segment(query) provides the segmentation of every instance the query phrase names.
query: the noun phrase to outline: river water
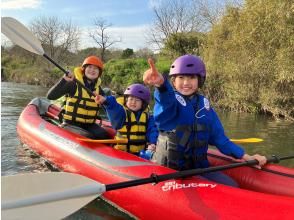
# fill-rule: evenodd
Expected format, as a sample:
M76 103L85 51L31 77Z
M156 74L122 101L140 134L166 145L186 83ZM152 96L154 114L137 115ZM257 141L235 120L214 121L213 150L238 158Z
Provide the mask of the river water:
M22 110L29 102L32 98L45 96L48 89L39 86L35 86L5 82L1 82L1 175L11 175L19 173L38 172L46 172L50 171L47 163L38 157L25 146L21 144L17 137L16 130L16 124L19 116ZM222 122L227 134L231 138L244 138L255 137L265 139L260 143L242 145L249 154L259 153L269 156L274 154L280 156L285 156L294 155L294 123L281 120L276 121L264 116L242 113L225 113L218 111L219 116ZM88 219L132 219L105 202L101 199L97 199L82 209L70 216L66 218L67 220ZM294 168L294 160L281 161L280 163L286 166Z

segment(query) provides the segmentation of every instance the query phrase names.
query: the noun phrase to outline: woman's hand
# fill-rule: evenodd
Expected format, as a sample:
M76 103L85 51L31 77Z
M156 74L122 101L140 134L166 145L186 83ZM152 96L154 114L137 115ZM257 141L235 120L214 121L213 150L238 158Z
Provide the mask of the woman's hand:
M96 95L94 99L97 104L102 105L106 100L106 98L105 97L100 95Z
M143 79L144 83L148 85L152 85L158 87L159 87L164 83L164 79L162 75L159 73L158 72L154 64L154 61L150 58L149 57L148 62L151 68L144 72Z
M68 70L68 74L64 74L63 79L65 79L67 82L75 80L74 79L74 75L69 71Z

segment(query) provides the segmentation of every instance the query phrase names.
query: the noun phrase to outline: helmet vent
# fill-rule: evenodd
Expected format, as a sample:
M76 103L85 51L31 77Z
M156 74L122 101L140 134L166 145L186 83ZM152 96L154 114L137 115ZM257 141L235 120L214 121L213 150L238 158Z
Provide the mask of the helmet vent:
M144 93L144 92L140 90L141 91L137 91L140 93Z
M193 67L195 65L193 64L188 64L185 66L189 67Z
M172 64L171 68L175 68L174 64L173 66Z

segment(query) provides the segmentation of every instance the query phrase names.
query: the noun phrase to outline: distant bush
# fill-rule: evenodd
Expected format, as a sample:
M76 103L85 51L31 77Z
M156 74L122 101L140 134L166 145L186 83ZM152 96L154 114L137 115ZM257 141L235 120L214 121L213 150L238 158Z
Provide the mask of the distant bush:
M128 85L135 83L143 83L143 74L146 70L150 68L147 59L139 58L134 58L132 59L121 59L111 60L106 63L105 66L104 72L102 76L103 85L110 88L115 91L123 92ZM170 63L171 61L161 57L156 61L156 66L160 72L165 73L169 71Z
M212 31L208 34L207 43L205 51L205 61L207 65L208 74L207 79L207 87L209 94L216 102L221 107L236 111L265 112L277 117L294 118L294 73L294 25L293 0L280 1L272 0L267 1L265 6L263 0L247 0L244 4L243 8L228 8L227 12L220 22L212 27Z

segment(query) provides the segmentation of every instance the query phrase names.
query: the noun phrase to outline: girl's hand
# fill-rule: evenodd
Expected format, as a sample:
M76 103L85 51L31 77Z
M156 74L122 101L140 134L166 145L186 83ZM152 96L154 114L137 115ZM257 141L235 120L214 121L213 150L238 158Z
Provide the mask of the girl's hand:
M74 75L69 71L67 75L65 74L64 73L63 80L64 78L67 82L75 80L74 79Z
M156 147L156 145L154 144L149 144L147 148L147 150L154 151L155 151Z
M106 99L104 96L98 95L97 96L96 95L94 99L96 103L100 105L104 103Z
M148 85L152 85L158 87L159 87L164 83L164 79L162 75L159 73L158 72L154 64L154 61L150 58L149 57L148 62L151 68L144 72L143 79L144 83Z
M257 160L259 163L259 165L255 166L260 169L262 168L260 167L265 165L267 161L266 157L258 154L253 155L253 156L246 154L245 153L242 159L247 161L250 160Z

